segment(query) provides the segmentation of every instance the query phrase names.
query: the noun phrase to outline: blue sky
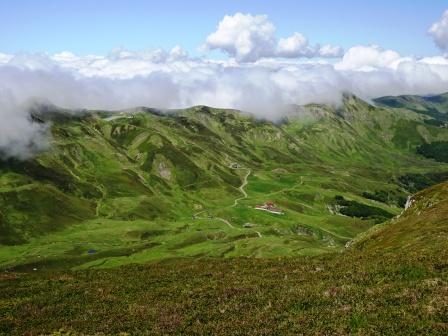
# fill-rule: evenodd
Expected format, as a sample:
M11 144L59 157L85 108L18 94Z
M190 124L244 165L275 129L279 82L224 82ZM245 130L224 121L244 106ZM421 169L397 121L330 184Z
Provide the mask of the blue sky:
M79 0L75 1L59 0L1 0L0 5L0 52L8 53L27 52L43 52L54 53L66 50L82 55L89 54L107 54L112 48L121 47L132 50L142 50L160 47L167 49L179 44L193 55L199 54L197 49L209 34L216 30L217 25L224 15L239 12L255 14L266 14L276 27L278 36L287 36L297 31L308 37L310 41L325 44L340 45L346 49L359 44L376 44L388 49L393 49L404 55L424 56L441 54L427 34L430 25L439 18L448 5L446 1L439 0L353 1L316 0L310 1L265 1L255 0L237 1L233 0L221 1L175 1L171 0L159 1Z
M350 92L368 101L376 97L407 94L429 95L448 92L448 0L313 0L309 1L267 0L163 0L159 1L117 0L0 0L0 138L0 148L7 148L10 156L27 157L30 143L38 147L46 144L40 126L31 122L26 107L34 98L47 100L61 107L116 110L139 106L162 108L179 108L200 105L240 109L271 120L280 120L284 115L284 105L316 103L339 105L343 92Z

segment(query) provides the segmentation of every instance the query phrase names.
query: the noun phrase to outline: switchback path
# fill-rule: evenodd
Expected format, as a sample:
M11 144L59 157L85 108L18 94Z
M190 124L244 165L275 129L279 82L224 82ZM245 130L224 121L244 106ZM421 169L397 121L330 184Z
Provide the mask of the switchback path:
M236 169L242 169L247 170L247 172L243 179L243 181L240 187L238 188L243 195L243 196L238 198L234 200L234 203L229 207L234 207L239 204L238 203L239 201L248 197L247 193L244 189L248 183L248 178L252 171L248 168L233 168ZM197 213L192 216L197 219L208 220L214 220L212 219L218 220L224 223L230 227L235 229L235 225L234 227L227 219L219 217L206 218L202 217L196 217L200 214L206 212L206 210ZM260 232L256 231L259 237L263 237L262 236Z
M251 173L251 169L247 168L235 168L238 169L243 169L247 170L247 174L244 176L242 185L238 188L241 192L243 195L244 196L236 199L235 198L234 204L230 207L234 207L239 204L238 203L239 201L248 197L248 195L246 191L244 189L248 183L248 178Z

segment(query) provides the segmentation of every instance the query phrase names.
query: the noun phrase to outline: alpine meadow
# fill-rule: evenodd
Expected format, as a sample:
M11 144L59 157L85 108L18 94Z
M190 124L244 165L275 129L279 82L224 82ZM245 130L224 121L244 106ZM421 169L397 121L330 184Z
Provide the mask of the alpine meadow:
M443 1L390 2L382 1L293 1L232 3L125 1L61 1L56 3L21 0L0 3L0 29L7 33L0 40L0 335L446 335L448 331L448 11ZM410 19L420 35L409 43ZM332 17L344 15L343 22Z

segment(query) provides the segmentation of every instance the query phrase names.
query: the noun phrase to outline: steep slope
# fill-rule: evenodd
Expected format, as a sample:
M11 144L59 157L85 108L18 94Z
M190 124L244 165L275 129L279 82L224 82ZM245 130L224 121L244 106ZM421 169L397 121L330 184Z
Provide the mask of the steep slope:
M26 162L10 160L0 162L0 245L0 263L4 268L22 264L25 269L47 267L109 267L126 263L182 257L221 257L250 256L265 257L318 254L343 248L347 241L376 224L378 220L399 214L408 194L415 191L416 185L424 187L447 178L448 165L428 160L414 153L416 148L427 141L448 141L448 130L424 123L420 115L411 111L376 108L348 94L339 108L319 105L292 107L287 118L277 123L258 119L238 111L199 106L183 110L167 111L140 108L114 113L103 111L85 111L75 114L66 110L51 109L32 111L37 122L52 122L52 149ZM285 214L281 215L256 210L255 206L272 200Z
M406 251L423 255L429 255L436 254L448 248L448 183L442 183L422 191L409 198L406 208L401 215L396 218L389 223L373 228L371 232L366 233L353 244L353 248L363 251L389 253Z

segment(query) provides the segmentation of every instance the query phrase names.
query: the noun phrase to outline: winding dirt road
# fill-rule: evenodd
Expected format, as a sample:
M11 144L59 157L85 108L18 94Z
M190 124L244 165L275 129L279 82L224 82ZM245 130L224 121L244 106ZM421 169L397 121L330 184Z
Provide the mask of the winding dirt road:
M238 198L234 200L234 203L229 207L234 207L239 204L238 203L239 201L248 197L247 193L244 189L248 183L248 178L251 173L251 169L247 168L233 168L236 169L240 169L247 170L247 172L243 179L243 181L240 187L238 188L243 195L243 196ZM199 214L206 212L206 210L197 213L192 216L195 217L193 218L205 220L204 219L214 220L212 219L218 220L224 223L230 227L235 228L227 219L219 217L214 217L210 218L206 217L198 217ZM262 236L260 232L256 231L259 237L263 237Z
M248 178L251 173L251 169L247 168L235 168L238 169L243 169L247 170L247 174L244 176L242 185L238 188L241 192L243 195L243 197L238 198L234 200L234 204L230 207L234 207L239 204L238 203L239 201L248 197L248 195L246 191L244 189L248 183Z

